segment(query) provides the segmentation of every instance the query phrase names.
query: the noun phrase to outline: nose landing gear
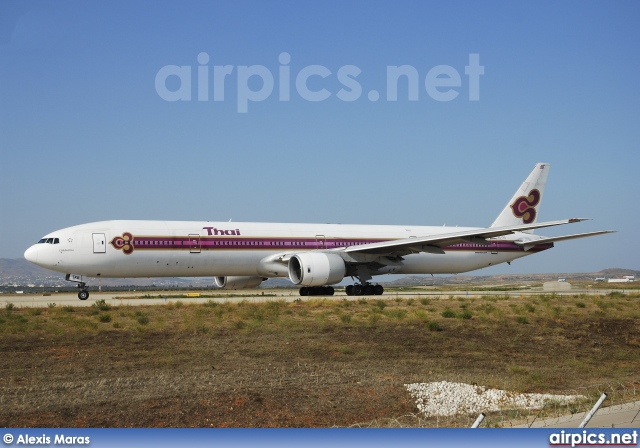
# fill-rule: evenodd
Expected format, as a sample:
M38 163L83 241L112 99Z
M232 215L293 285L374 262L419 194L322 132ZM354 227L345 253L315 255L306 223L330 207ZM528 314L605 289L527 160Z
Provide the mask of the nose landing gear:
M82 281L82 276L74 274L67 274L65 278L68 282L69 281L77 283L77 287L81 289L78 293L78 298L81 300L87 300L89 296L89 293L86 286L86 283Z
M78 298L81 300L87 300L89 296L89 293L84 283L82 283L77 286L80 288L82 288L80 292L78 292Z

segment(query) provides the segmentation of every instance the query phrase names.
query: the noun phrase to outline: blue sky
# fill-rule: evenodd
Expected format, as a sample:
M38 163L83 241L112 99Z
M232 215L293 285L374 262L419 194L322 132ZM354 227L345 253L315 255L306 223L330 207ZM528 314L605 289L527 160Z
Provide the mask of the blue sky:
M640 3L577 1L553 2L313 2L94 2L90 1L24 2L8 0L0 4L0 257L19 258L28 246L50 231L75 224L108 219L218 220L284 222L321 222L482 226L490 224L537 161L553 165L538 219L549 220L578 216L594 218L588 222L540 232L550 236L604 229L618 229L617 234L557 244L554 250L479 273L571 272L594 271L609 267L640 268L637 203L640 129L640 51ZM191 67L191 101L166 101L156 88L156 76L166 66ZM406 78L400 81L397 102L386 99L387 67L410 65L418 74L418 99L409 102ZM244 67L260 66L274 77L274 89L264 100L247 102L247 113L239 113L238 98L265 87L257 75L244 84L239 76ZM443 65L461 75L458 83L438 90L458 93L448 102L432 98L426 86L429 72ZM297 76L309 66L323 66L330 75L308 77L308 90L330 92L324 101L307 101L296 87ZM339 69L354 65L360 72L354 79L363 91L353 102L340 99ZM472 55L477 55L485 73L479 76L478 101L470 100L470 77L464 73ZM231 66L222 101L213 101L214 66ZM199 102L198 66L208 68L208 99ZM281 66L290 72L289 101L279 100ZM164 78L166 90L177 91L183 87L176 75ZM210 56L207 64L198 64L200 53ZM282 52L290 55L289 64L279 62ZM379 93L379 101L369 100L371 89Z

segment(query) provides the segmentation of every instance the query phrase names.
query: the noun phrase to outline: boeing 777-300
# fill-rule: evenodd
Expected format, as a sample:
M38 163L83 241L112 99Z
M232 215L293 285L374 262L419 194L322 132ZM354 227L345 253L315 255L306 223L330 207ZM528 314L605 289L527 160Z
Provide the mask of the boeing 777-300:
M116 220L90 223L66 228L47 234L23 254L27 260L42 267L66 274L66 280L78 283L80 300L86 300L89 295L85 278L180 277L213 276L217 287L231 289L254 288L268 278L283 277L300 286L300 295L333 295L333 286L348 276L358 281L346 287L347 295L382 295L382 285L371 283L373 276L385 274L449 274L467 272L507 262L552 248L555 242L609 233L613 231L599 231L555 237L534 236L535 229L580 222L585 219L577 218L537 223L537 217L549 169L549 163L538 163L492 224L486 228L332 224L317 224Z

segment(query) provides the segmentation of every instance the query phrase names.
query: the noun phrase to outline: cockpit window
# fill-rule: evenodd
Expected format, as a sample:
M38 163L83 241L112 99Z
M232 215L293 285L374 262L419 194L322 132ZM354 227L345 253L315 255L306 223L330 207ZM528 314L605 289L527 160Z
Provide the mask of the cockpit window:
M48 244L59 244L60 242L59 238L43 238L39 240L37 244L47 243Z

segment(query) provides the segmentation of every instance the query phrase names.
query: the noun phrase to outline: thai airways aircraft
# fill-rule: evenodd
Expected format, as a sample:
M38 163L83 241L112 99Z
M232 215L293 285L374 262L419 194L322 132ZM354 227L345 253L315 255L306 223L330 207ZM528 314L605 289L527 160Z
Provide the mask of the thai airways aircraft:
M332 295L335 291L330 285L338 283L348 276L359 281L345 288L348 295L381 295L384 287L370 282L373 276L385 274L434 274L466 272L506 262L552 248L555 242L609 233L613 231L600 231L555 237L543 237L532 234L535 229L579 222L585 219L576 218L537 223L537 217L549 169L549 163L538 163L493 223L485 228L328 224L155 221L103 221L75 226L52 232L26 250L24 255L27 260L42 267L67 274L65 279L78 283L80 300L86 300L89 295L84 278L179 277L214 276L217 287L231 289L254 288L268 278L288 277L293 284L301 286L300 295Z

